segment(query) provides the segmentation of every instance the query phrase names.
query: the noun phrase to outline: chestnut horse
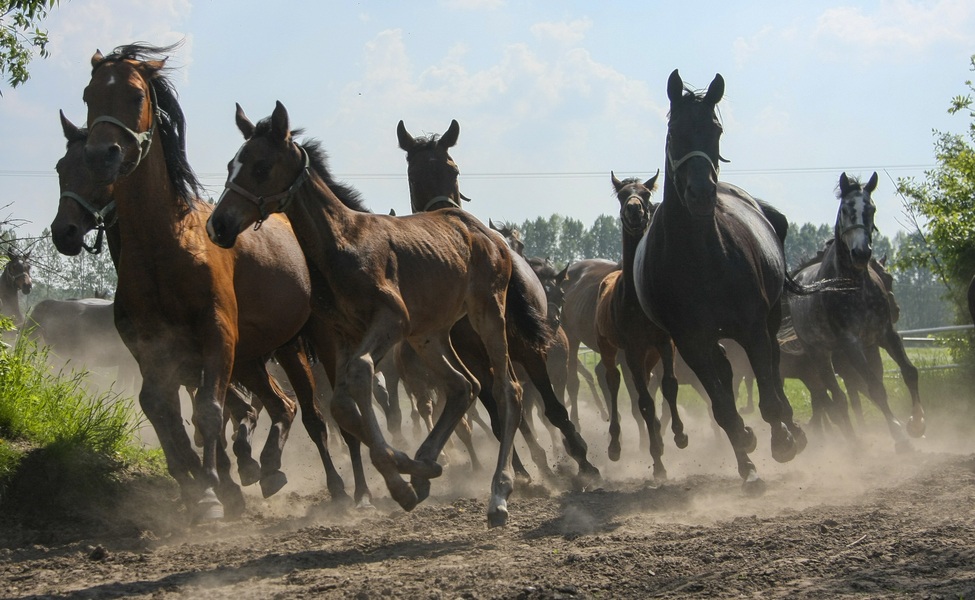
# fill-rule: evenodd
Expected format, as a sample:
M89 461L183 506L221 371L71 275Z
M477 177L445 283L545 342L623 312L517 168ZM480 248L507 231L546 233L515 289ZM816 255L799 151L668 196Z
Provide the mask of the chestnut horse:
M206 226L212 242L229 249L251 225L266 223L274 212L287 214L312 272L315 311L327 320L336 337L338 358L332 412L341 427L352 432L370 448L370 455L394 499L407 511L429 495L430 480L443 472L435 460L476 395L479 385L457 356L449 340L450 328L466 314L487 350L494 373L494 390L503 424L503 434L487 512L489 526L505 525L508 516L507 499L513 488L511 449L520 414L521 390L512 372L505 329L507 316L542 348L544 328L534 318L512 278L511 254L503 240L462 210L398 217L363 212L357 192L334 181L326 168L322 151L316 142L295 143L286 108L279 101L270 117L252 125L238 104L236 122L246 141L229 164L226 187ZM447 402L434 428L412 459L387 443L371 406L371 387L374 365L400 340L410 344L444 386ZM410 484L399 473L411 474Z
M206 238L205 223L213 207L196 196L200 186L185 156L185 122L172 85L164 73L165 53L173 49L129 44L106 56L97 51L92 58L92 77L84 93L90 127L82 150L92 197L115 201L116 231L108 237L115 240L118 280L115 302L115 321L120 335L139 364L143 379L138 401L160 439L171 475L179 482L183 496L197 519L222 518L225 502L233 513L242 510L243 497L229 474L229 460L221 444L225 395L231 381L239 381L261 399L273 422L262 456L259 477L264 496L275 493L287 482L279 459L296 412L293 404L266 371L265 361L276 349L303 409L302 417L326 467L329 489L335 499L344 496L343 485L328 456L325 424L315 404L313 379L299 334L309 325L311 288L307 266L287 220L276 216L261 231L242 236L241 244L231 251L214 247ZM197 386L193 419L203 439L203 462L192 448L179 414L178 386ZM79 252L88 214L80 221L58 223L54 241L62 249ZM250 422L234 444L249 442Z
M447 151L457 142L460 130L457 121L453 120L444 135L425 138L417 138L408 133L402 120L397 125L397 136L400 147L407 153L407 168L412 209L414 213L433 211L445 207L459 208L464 196L460 193L458 181L459 169ZM567 410L555 391L546 366L546 351L552 340L552 332L546 327L546 338L541 345L526 343L528 339L513 320L509 319L507 331L512 360L520 364L542 397L545 409L545 417L561 431L566 452L579 464L578 478L584 487L599 478L599 471L587 458L588 449L586 443L569 418ZM517 282L521 300L532 307L535 313L545 315L547 311L547 301L543 287L528 262L517 253L512 253L512 280ZM462 342L455 333L451 336L457 346L464 345L467 364L483 373L485 378L491 377L484 360L479 369L473 362L478 350L467 345L477 345L469 336Z
M648 389L650 374L657 362L662 362L663 372L661 388L670 409L675 443L680 448L687 447L688 440L677 410L678 382L674 374L674 347L669 335L645 316L636 296L632 270L635 251L657 207L651 203L651 195L656 186L659 173L644 183L637 178L619 179L611 172L611 178L620 207L620 219L622 227L622 269L606 276L600 287L596 313L597 344L610 392L610 441L608 455L611 460L619 461L621 451L618 400L621 376L616 366L618 350L623 350L638 394L637 402L648 432L655 479L666 480L666 470L662 461L663 446L660 429L660 422L656 416L653 398Z
M724 79L718 74L705 93L686 92L678 70L672 71L666 88L670 102L663 198L637 250L633 273L640 304L651 319L670 334L682 356L698 377L710 397L715 419L731 440L745 492L760 493L766 488L748 454L757 446L754 431L746 427L734 404L731 367L717 340L726 336L740 343L748 355L759 389L759 406L763 419L772 426L772 457L781 462L792 460L806 444L805 434L795 422L779 376L779 349L776 337L781 319L780 298L788 282L789 290L802 291L786 274L783 245L788 225L787 219L769 206L759 203L740 188L718 181L720 124L715 109L724 92Z
M876 172L865 184L842 173L839 180L837 195L839 202L834 229L834 241L826 249L821 261L802 270L796 276L797 281L807 284L830 279L842 279L851 283L853 289L790 299L793 326L808 355L823 379L831 389L836 386L832 355L848 362L867 383L869 396L883 414L898 451L908 451L912 446L903 428L890 409L883 381L879 348L883 347L899 366L912 400L912 415L907 425L907 433L914 437L923 435L925 428L924 414L918 390L918 373L906 353L901 338L894 328L888 290L876 269L869 266L872 255L872 238L876 208L871 196L879 181Z

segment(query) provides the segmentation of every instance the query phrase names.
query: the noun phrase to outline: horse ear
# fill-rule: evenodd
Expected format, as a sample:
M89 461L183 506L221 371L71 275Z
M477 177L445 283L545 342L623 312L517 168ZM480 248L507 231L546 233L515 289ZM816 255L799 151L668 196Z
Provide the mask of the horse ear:
M556 284L561 285L567 278L568 264L564 269L557 274L556 279Z
M878 182L878 176L877 172L874 172L871 177L868 181L864 189L868 192L872 193L876 189Z
M236 113L235 118L238 129L240 130L246 140L252 137L255 128L252 122L248 119L239 103L236 103Z
M846 195L850 191L851 187L849 179L846 173L844 171L840 176L839 182L840 192L841 197Z
M160 71L164 68L166 59L161 60L145 61L139 64L139 68L144 74L147 80L152 78Z
M71 121L67 119L62 110L60 110L59 113L64 137L68 140L72 140L78 137L80 131L78 127L74 125Z
M715 106L720 101L723 96L725 88L725 83L723 77L719 74L717 74L709 86L706 94L704 100Z
M396 214L395 209L390 209L389 214L389 216L396 216Z
M290 132L289 116L286 107L278 100L271 116L271 136L279 141L284 142L288 139Z
M403 120L400 120L397 126L397 135L399 146L400 148L408 153L412 151L416 144L415 138L407 131Z
M500 231L500 229L494 224L492 219L489 218L489 228L496 231Z
M616 177L614 172L611 170L611 180L615 190L618 193L623 186L622 182Z
M91 59L91 63L92 67L96 67L99 64L104 60L104 56L100 50L96 49L96 52L92 55Z
M651 178L647 180L644 184L645 187L652 192L656 189L656 183L660 174L660 170L658 169L655 175Z
M459 124L456 119L452 119L451 123L446 132L443 134L438 142L438 145L445 148L453 147L456 143L459 136L460 130Z
M673 103L679 100L683 97L683 83L678 71L676 68L669 77L667 87L668 99Z

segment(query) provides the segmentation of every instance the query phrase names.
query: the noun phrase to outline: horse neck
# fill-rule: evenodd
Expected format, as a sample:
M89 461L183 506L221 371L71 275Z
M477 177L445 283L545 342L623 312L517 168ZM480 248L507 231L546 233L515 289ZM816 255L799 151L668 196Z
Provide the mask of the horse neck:
M169 172L164 155L161 142L157 141L152 146L147 156L132 174L118 179L114 187L114 197L116 202L118 238L113 258L117 260L122 245L128 248L148 248L154 251L179 242L179 227L185 215L186 209L170 181Z
M296 237L308 260L315 265L322 274L330 273L327 257L332 254L344 238L348 227L355 218L356 212L344 205L327 186L318 175L313 174L284 211L290 221Z
M628 233L624 228L622 243L622 265L624 286L628 293L635 293L635 281L633 271L633 265L635 261L636 251L643 234Z
M858 282L862 282L866 270L861 270L854 268L850 254L850 250L840 234L837 226L834 233L834 239L833 243L829 245L823 257L822 263L830 265L833 271L830 276L840 276Z

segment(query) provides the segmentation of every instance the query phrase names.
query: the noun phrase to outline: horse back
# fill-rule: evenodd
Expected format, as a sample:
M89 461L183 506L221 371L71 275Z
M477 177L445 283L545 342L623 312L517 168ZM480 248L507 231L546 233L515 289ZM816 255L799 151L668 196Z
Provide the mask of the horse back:
M563 285L564 299L562 314L562 327L571 339L579 340L589 348L595 349L597 344L595 323L600 284L609 273L621 270L618 263L603 259L583 259L568 266L566 281Z

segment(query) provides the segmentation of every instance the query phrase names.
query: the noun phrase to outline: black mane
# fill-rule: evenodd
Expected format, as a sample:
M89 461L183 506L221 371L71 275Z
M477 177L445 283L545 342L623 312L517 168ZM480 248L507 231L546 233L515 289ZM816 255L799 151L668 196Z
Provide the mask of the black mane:
M178 100L178 96L172 83L166 74L170 69L164 67L148 82L154 90L157 134L162 143L170 180L179 197L185 201L202 196L203 188L187 159L185 143L185 133L186 121ZM117 47L101 61L93 66L92 73L106 63L127 60L145 61L164 60L175 50L181 46L182 42L160 47L138 42L131 44Z

